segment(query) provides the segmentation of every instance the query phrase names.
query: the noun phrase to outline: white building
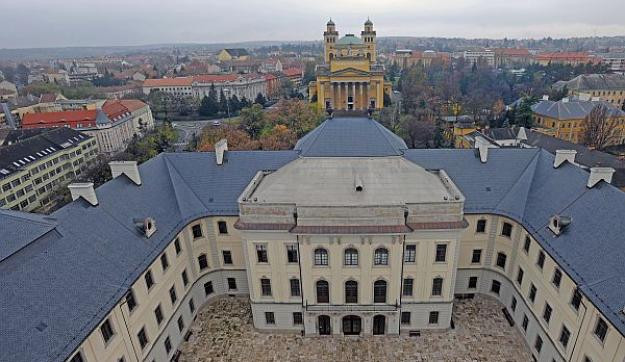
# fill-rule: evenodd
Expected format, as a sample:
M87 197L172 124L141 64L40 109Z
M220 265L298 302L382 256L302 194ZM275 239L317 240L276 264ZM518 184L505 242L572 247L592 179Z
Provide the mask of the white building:
M495 66L495 52L489 49L484 50L464 51L463 56L465 60L472 62L470 63L475 63L484 62L490 66Z

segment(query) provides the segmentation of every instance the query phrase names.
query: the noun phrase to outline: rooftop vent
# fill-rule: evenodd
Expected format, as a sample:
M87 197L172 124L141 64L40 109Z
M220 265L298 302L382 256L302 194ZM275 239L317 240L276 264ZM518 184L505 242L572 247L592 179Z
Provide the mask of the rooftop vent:
M542 98L542 100L547 101L549 100L549 95L543 95Z
M226 150L227 152L228 148L227 141L226 139L222 139L216 143L215 146L215 151L216 161L217 165L222 165L224 161L224 155Z
M74 183L69 185L68 187L70 191L73 202L74 201L80 198L82 198L93 206L98 206L98 201L97 196L94 189L94 184L91 182L87 183Z
M556 153L553 168L557 168L565 162L570 162L568 163L574 164L575 162L575 158L577 151L573 150L556 150Z
M357 176L356 176L354 180L354 185L356 193L357 192L362 192L364 188L364 182L363 182L361 177Z
M148 238L152 236L156 230L156 225L154 219L150 217L148 217L144 219L133 219L133 221L138 230Z
M613 174L615 171L615 169L610 167L592 167L590 170L589 179L588 177L587 188L591 188L601 181L604 181L611 184Z
M111 169L112 177L115 178L122 174L124 174L137 185L141 186L142 182L136 161L110 161L109 165Z
M551 231L556 235L558 235L562 234L571 222L573 220L569 217L560 215L556 215L551 218L548 226Z

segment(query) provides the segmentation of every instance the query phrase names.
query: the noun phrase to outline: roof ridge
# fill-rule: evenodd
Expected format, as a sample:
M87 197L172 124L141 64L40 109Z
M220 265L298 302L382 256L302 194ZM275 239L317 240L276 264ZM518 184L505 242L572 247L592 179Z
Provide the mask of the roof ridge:
M183 212L180 206L180 202L178 190L177 190L173 180L171 172L173 171L182 181L182 183L193 195L196 199L204 208L208 210L209 208L189 185L172 162L164 154L163 158L168 170L170 181L176 197L177 205L179 211L182 216Z
M391 150L396 151L399 155L403 155L404 152L395 147L389 138L390 136L385 131L380 128L384 127L378 122L372 119L368 118L369 121L374 123L375 127L379 133L383 136Z
M304 155L320 136L322 132L324 132L326 125L327 127L327 122L328 122L333 118L328 118L317 127L318 131L314 134L314 138L312 138L310 142L307 143L307 145L303 145L306 147L301 149L300 154Z
M533 184L534 177L537 165L538 158L541 153L540 149L536 149L536 151L529 161L525 166L519 176L516 180L507 191L502 199L497 202L496 207L498 210L500 205L510 197L512 197L515 195L511 191L519 185L521 181L525 179L524 176L529 172L531 172L530 176L530 183L525 191L525 194L520 196L523 196L523 202L522 209L518 216L523 219L527 203L527 199L530 190ZM529 167L533 165L533 167Z

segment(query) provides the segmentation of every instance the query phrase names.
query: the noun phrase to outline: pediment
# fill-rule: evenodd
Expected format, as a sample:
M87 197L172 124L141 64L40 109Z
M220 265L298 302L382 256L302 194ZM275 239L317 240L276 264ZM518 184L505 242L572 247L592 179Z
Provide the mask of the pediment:
M370 72L367 72L359 69L348 67L350 68L345 68L337 71L331 72L331 76L370 76Z

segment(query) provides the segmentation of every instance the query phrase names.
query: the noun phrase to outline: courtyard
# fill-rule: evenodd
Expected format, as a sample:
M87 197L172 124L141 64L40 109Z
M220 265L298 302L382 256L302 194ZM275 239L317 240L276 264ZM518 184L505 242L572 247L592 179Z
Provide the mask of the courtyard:
M531 356L519 332L508 324L501 311L502 306L491 298L479 297L472 300L456 301L454 313L455 329L446 331L423 331L419 337L399 336L337 337L303 337L298 334L259 332L253 328L249 302L244 298L224 297L205 305L200 311L191 329L194 333L188 341L181 345L181 361L366 361L531 361Z

